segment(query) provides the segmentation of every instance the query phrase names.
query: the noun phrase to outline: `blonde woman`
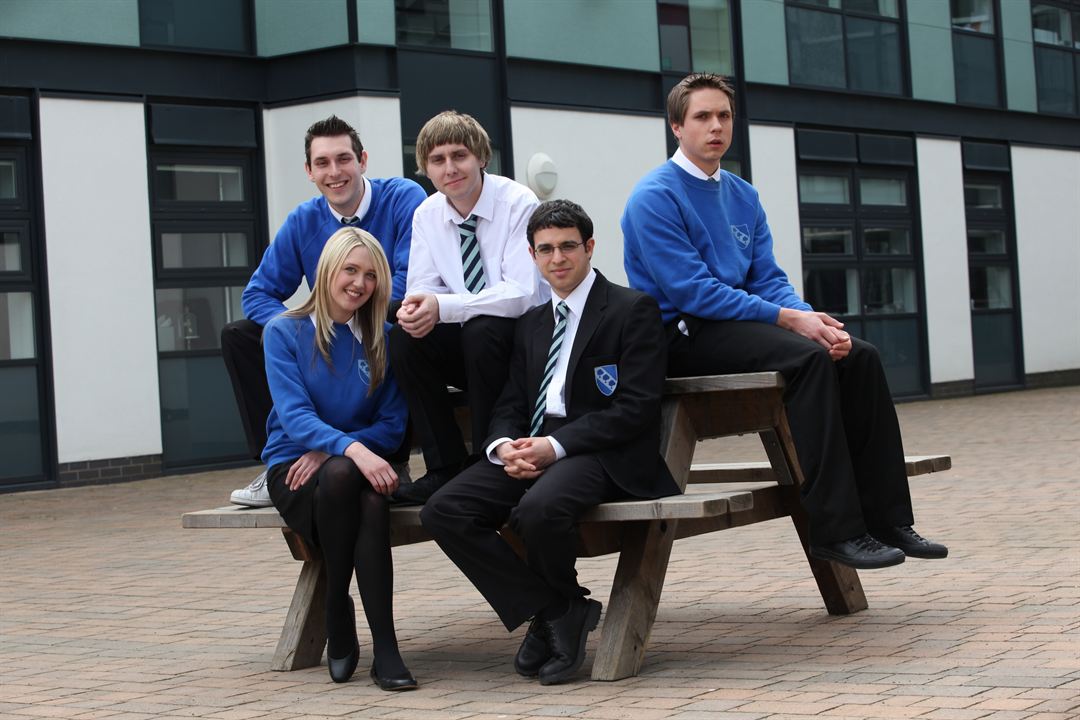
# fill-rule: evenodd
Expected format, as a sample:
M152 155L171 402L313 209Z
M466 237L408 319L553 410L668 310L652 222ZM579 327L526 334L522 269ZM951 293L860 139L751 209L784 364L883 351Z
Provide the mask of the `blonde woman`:
M315 284L309 299L301 307L281 314L266 325L263 338L267 374L274 405L267 423L268 440L262 456L268 467L268 488L274 504L290 528L323 553L327 577L326 610L328 672L336 683L348 681L360 660L354 607L349 588L354 571L373 642L372 679L384 690L411 690L418 686L399 654L393 619L388 497L397 488L397 477L385 457L402 443L406 421L406 404L387 366L385 318L392 286L388 263L378 240L363 230L347 226L329 237L318 261Z

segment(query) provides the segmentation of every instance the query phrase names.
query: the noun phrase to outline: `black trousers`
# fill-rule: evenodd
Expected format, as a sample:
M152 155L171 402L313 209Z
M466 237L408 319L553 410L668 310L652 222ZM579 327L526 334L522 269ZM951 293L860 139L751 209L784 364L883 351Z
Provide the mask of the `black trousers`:
M900 430L880 356L873 345L854 338L851 354L835 363L821 345L778 326L749 321L705 321L689 319L690 338L678 331L675 321L668 325L670 377L762 371L779 371L786 381L784 403L805 482L801 501L809 516L811 541L822 544L843 540L879 527L914 524Z
M250 454L254 460L261 462L261 454L267 441L266 423L273 404L267 380L262 342L263 326L246 318L224 325L220 335L222 355L233 389ZM393 462L407 461L411 442L407 432L401 448L389 459ZM394 322L400 302L392 302L388 314L388 321Z
M465 391L471 415L471 428L474 454L482 453L480 446L486 438L493 408L506 382L516 319L480 316L460 325L456 323L439 323L423 338L415 339L396 325L389 334L389 350L391 366L407 400L412 428L418 433L428 470L460 466L468 455L461 432L454 417L453 406L447 385Z
M435 493L420 511L421 522L442 549L487 600L510 632L559 598L576 598L589 593L576 582L577 519L594 505L627 496L608 475L594 455L580 455L558 460L533 482L510 478L502 466L483 460L472 465ZM520 558L498 532L506 522L526 545L526 559Z

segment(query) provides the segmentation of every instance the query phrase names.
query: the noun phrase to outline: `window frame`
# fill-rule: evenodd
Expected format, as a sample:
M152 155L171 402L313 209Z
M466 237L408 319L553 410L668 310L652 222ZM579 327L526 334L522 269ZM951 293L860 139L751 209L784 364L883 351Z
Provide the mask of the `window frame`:
M1072 118L1080 115L1080 38L1073 36L1071 45L1057 44L1040 40L1035 37L1035 27L1032 21L1032 51L1034 63L1037 112L1044 114ZM1072 93L1072 110L1066 111L1044 108L1040 92L1039 63L1040 53L1058 53L1071 58L1073 82ZM1036 4L1060 9L1069 13L1070 25L1074 32L1080 23L1075 16L1080 16L1080 3L1072 0L1031 0L1030 9L1033 21Z

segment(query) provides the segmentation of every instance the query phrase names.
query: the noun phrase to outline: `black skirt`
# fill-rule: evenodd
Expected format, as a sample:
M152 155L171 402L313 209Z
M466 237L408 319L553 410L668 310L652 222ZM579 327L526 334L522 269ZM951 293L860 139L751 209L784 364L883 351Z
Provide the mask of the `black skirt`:
M310 547L320 548L315 519L315 493L318 485L319 473L315 473L309 481L296 490L289 489L285 482L289 469L297 460L292 460L269 467L267 473L267 489L274 505L290 529L301 536Z

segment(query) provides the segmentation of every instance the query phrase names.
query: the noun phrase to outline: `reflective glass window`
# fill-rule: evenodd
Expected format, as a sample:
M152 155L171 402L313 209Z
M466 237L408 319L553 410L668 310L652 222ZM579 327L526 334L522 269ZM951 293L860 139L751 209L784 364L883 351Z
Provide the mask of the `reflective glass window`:
M907 205L907 192L905 180L897 178L884 178L862 177L859 184L860 200L862 205L903 207Z
M850 17L845 19L846 25L848 78L850 89L891 94L902 94L902 86L899 24L895 23Z
M802 233L802 244L804 253L813 254L853 254L853 230L849 228L827 227L804 227Z
M999 229L969 228L967 234L969 253L980 255L1003 255L1007 253L1007 248L1005 232Z
M868 227L863 230L864 248L867 255L908 255L912 254L911 241L911 234L908 228Z
M970 209L1002 209L1002 191L1000 185L988 183L964 183L965 206Z
M924 392L922 366L922 345L919 334L919 321L914 318L891 318L867 320L863 323L862 338L876 346L887 374L890 391L895 395L910 395Z
M395 0L398 44L471 50L492 52L491 8L490 0Z
M0 159L0 200L13 200L17 198L16 165L15 160L10 160Z
M956 97L957 103L991 106L1000 106L999 79L996 44L994 38L960 32L953 33L953 47Z
M1036 76L1038 107L1040 111L1071 114L1076 113L1077 103L1076 66L1072 52L1043 47L1035 47Z
M139 0L139 12L141 45L160 46L249 53L251 48L250 31L249 4L247 0Z
M710 72L730 76L733 72L730 5L729 0L660 0L658 8L661 60L661 69L688 72Z
M181 465L205 462L207 458L243 457L247 455L247 447L242 425L236 412L232 389L225 366L220 357L214 356L162 357L159 362L163 442L166 449L166 458L170 465Z
M817 310L832 315L858 315L860 306L859 279L858 270L853 268L821 268L815 267L804 269L804 293L806 301Z
M899 18L898 0L843 0L843 9L850 11L877 15L892 18Z
M224 325L244 317L240 302L243 286L227 287L173 288L156 289L158 350L162 352L215 349L220 347L220 333Z
M0 360L27 360L36 358L33 298L31 292L2 292L0 296Z
M33 366L0 367L0 397L4 398L0 405L0 427L4 428L0 435L0 457L4 458L0 471L0 479L39 476L44 472L42 441L41 415L38 395L39 379L38 368Z
M994 15L993 0L951 0L951 19L953 28L994 35Z
M990 266L973 266L969 268L969 279L971 304L972 310L985 309L1006 309L1012 307L1012 295L1011 272L1009 266L988 265Z
M162 269L247 267L249 263L249 238L245 232L192 232L162 232L160 238L159 256Z
M819 12L801 8L788 7L786 13L790 79L793 84L832 87L846 87L843 29L843 17L839 14Z
M23 269L22 262L22 245L19 234L13 231L0 231L0 272L19 272Z
M799 194L801 202L815 204L850 204L850 187L848 178L843 176L799 174Z
M918 311L915 289L915 270L909 267L892 268L866 267L863 271L864 285L864 311L868 314L891 314L914 313Z
M1033 40L1037 42L1071 47L1073 43L1073 24L1071 16L1068 10L1059 6L1036 3L1032 5L1032 24Z
M973 313L972 320L973 353L975 360L975 383L977 387L987 387L1017 385L1021 380L1016 356L1019 340L1013 313Z
M164 163L156 166L157 183L159 200L187 202L240 202L245 199L243 167L193 164L180 164Z

